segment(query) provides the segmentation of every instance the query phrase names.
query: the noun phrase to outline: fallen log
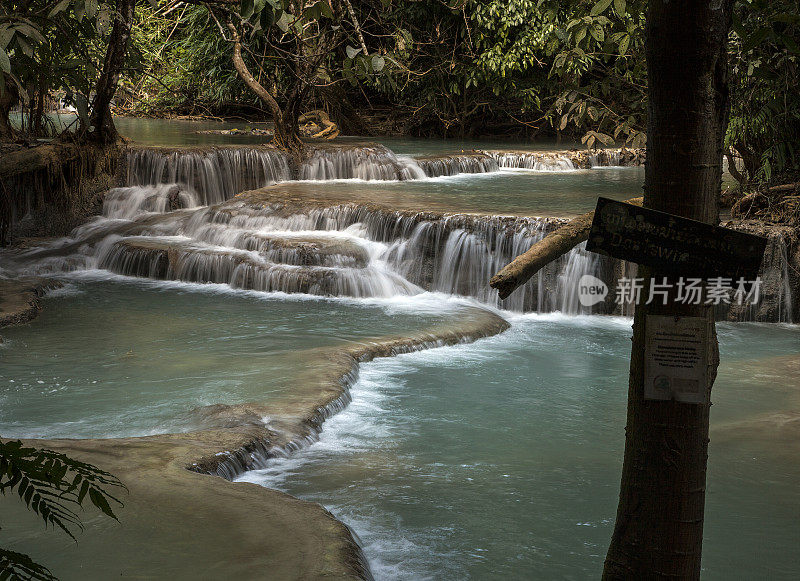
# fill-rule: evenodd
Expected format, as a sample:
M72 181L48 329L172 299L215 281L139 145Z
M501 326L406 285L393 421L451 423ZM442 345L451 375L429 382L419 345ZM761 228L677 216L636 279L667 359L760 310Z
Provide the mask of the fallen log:
M571 220L539 241L532 245L530 249L517 257L497 273L490 281L490 287L497 289L501 299L505 299L515 290L524 284L543 267L570 251L575 246L588 239L594 217L594 210ZM643 201L642 196L624 201L631 204L642 205Z

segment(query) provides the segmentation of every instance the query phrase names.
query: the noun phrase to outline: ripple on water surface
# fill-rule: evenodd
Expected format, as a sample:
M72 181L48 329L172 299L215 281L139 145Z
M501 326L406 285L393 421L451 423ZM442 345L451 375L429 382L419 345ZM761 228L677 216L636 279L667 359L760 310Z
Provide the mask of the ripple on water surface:
M378 360L364 365L349 408L325 423L320 442L290 458L276 460L268 469L246 473L241 479L264 484L325 505L359 534L377 579L598 579L614 523L623 445L631 321L619 318L564 317L556 314L519 317L509 332L479 342ZM775 434L766 433L742 443L727 436L742 423L775 410L797 408L797 371L779 364L800 345L798 327L744 324L719 326L723 363L715 388L703 579L756 578L768 565L771 579L793 579L800 565L797 557L800 468L775 451ZM765 367L773 374L764 379Z
M415 331L448 317L459 303L423 296L361 302L232 291L228 286L152 282L114 277L116 281L93 281L79 279L50 295L39 318L30 324L2 330L5 341L0 352L0 432L7 437L119 437L189 430L197 426L193 409L219 403L266 402L278 400L287 394L299 370L322 364L309 355L311 348L338 345L363 339Z

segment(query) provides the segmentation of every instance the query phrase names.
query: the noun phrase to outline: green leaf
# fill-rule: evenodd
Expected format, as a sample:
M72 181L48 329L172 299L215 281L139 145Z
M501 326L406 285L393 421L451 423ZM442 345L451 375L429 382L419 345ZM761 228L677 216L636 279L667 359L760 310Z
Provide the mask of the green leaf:
M626 0L614 0L614 9L616 13L620 16L624 15L626 11Z
M48 13L48 18L52 18L67 8L71 1L72 0L62 0Z
M260 13L260 25L262 30L266 31L273 25L275 21L274 14L274 10L270 7L264 7Z
M611 4L613 0L601 0L594 5L590 12L591 16L597 16L603 13Z
M6 26L0 26L0 48L6 48L11 41L14 35L15 31L13 28Z
M98 7L97 0L86 0L86 17L90 19L94 19L98 12Z
M118 520L105 497L101 492L93 488L89 490L89 496L91 501L93 505L99 509L105 514L110 517Z
M380 72L384 68L385 64L385 60L380 56L373 56L372 61L372 67L375 73Z
M625 55L629 46L630 41L631 39L630 35L625 35L620 42L619 47L619 54L621 55Z
M244 20L249 19L252 15L254 11L254 0L242 0L240 10L240 15Z
M321 11L322 16L332 19L334 18L334 14L332 9L329 3L325 0L321 0L318 4L320 5Z
M11 66L9 57L4 48L0 48L0 70L6 73L11 73Z
M98 15L96 21L96 27L100 35L103 36L109 31L111 23L111 17L109 11L105 9L103 9L98 12Z
M85 0L76 0L74 7L74 13L76 18L78 22L82 22L86 9Z
M591 35L599 42L602 43L605 37L604 32L602 27L598 25L593 25L590 31Z
M353 59L360 53L362 49L360 48L355 48L348 45L345 50L348 57L348 58Z
M597 139L601 141L604 145L613 145L614 143L614 138L604 133L598 132L593 132Z
M31 46L19 35L16 39L17 43L22 51L27 57L32 58L33 56L33 50Z
M284 33L289 31L289 19L287 13L283 12L275 23Z

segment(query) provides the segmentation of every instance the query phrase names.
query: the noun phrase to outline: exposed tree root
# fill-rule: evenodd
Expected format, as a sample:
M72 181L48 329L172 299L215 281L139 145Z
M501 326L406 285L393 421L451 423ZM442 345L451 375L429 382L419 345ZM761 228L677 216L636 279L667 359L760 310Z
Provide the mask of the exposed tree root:
M113 180L121 150L120 143L106 146L55 142L12 152L0 157L0 245L11 243L12 229L19 235L57 235L66 233L96 208L98 196L114 185ZM25 232L20 232L18 226L25 217Z
M301 132L304 136L316 139L333 139L339 135L338 125L331 121L327 113L322 110L313 110L300 116L298 120Z

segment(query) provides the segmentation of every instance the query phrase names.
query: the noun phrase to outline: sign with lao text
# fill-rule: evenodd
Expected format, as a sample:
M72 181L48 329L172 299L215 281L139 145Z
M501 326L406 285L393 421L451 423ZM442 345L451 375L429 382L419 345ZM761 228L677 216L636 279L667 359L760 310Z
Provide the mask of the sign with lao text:
M767 240L762 237L708 224L674 215L600 197L598 201L586 249L598 253L640 264L648 265L666 273L685 276L745 278L749 280L756 278L763 256Z

